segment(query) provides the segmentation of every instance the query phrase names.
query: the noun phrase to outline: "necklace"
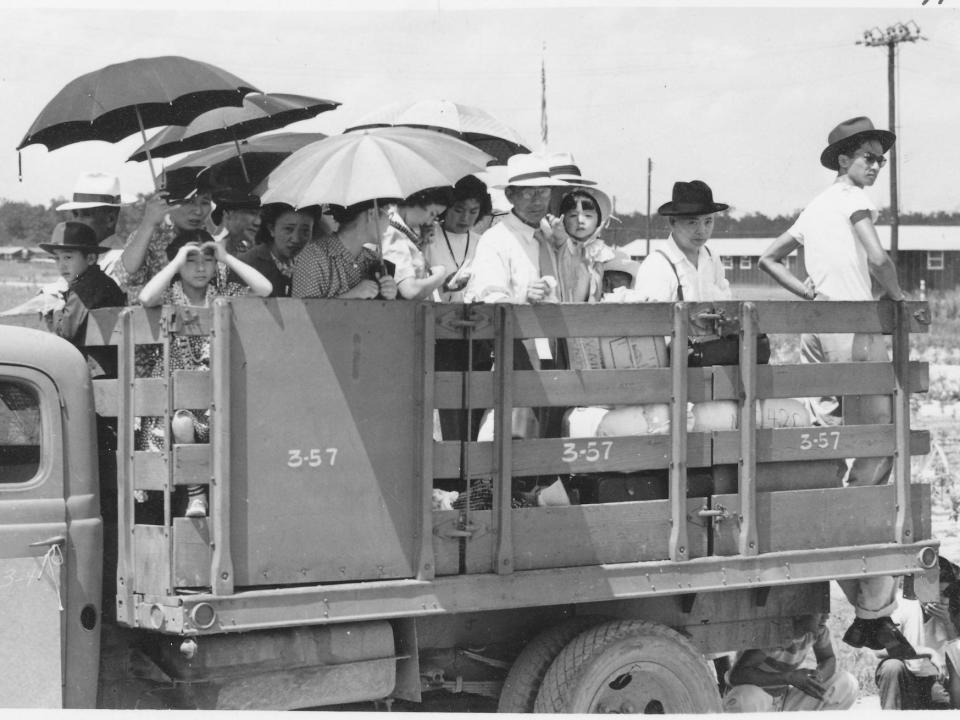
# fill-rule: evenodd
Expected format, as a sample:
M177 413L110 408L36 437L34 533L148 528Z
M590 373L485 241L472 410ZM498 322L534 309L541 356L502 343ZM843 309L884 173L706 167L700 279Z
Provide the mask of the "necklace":
M445 228L441 225L440 227L446 244L450 253L450 255L458 270L466 260L469 254L470 234L468 230L466 234L466 242L464 250L463 259L458 261L455 256L454 251L447 235Z

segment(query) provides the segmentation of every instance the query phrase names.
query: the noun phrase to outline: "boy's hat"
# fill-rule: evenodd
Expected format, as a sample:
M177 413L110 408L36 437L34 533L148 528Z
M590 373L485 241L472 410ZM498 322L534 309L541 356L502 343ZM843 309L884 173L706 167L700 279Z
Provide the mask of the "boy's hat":
M870 119L864 116L860 116L845 121L836 126L828 135L828 145L821 154L820 162L824 167L836 171L840 169L838 159L840 146L852 138L861 138L865 141L874 139L879 141L885 154L894 143L896 138L893 132L886 130L875 129Z
M119 208L121 204L120 182L117 176L100 173L84 173L78 178L71 201L59 205L55 210L60 211L98 207L114 207Z
M53 230L50 243L40 243L39 247L49 253L53 254L55 250L78 250L88 253L100 254L112 248L99 246L95 230L83 223L74 221L60 222Z
M639 270L640 262L636 261L619 251L617 251L615 257L608 261L604 262L601 266L603 272L621 272L630 275L635 282Z
M722 211L728 209L729 205L714 202L711 189L705 182L698 180L687 182L676 182L673 187L672 200L658 207L658 214L664 216L703 215Z

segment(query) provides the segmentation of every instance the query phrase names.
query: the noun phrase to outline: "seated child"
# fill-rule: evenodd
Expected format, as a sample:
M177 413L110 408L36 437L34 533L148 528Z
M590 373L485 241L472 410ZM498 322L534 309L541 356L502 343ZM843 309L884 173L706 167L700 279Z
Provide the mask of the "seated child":
M58 224L52 233L51 242L39 244L42 249L55 256L59 273L67 283L67 288L63 293L63 306L46 313L44 317L48 329L69 341L83 351L94 375L101 374L96 367L101 358L91 359L90 354L83 347L89 310L106 307L118 307L126 304L126 295L114 281L106 275L97 263L100 254L109 251L108 247L99 246L95 231L84 223L69 221Z
M138 298L145 308L169 304L184 308L209 306L216 295L238 296L250 293L266 298L272 290L271 283L259 272L228 253L224 245L216 243L205 231L198 231L197 236L206 240L202 243L189 242L169 253L174 256L141 290ZM170 369L209 370L210 342L207 336L174 335L170 347ZM172 419L173 442L180 444L209 441L209 410L179 410ZM161 418L144 418L141 424L140 449L163 449L166 432ZM202 485L189 485L186 517L205 517L208 507L206 492ZM228 282L218 290L213 282L218 276L218 261L222 263L244 283ZM152 357L150 377L160 377L163 373L162 353Z

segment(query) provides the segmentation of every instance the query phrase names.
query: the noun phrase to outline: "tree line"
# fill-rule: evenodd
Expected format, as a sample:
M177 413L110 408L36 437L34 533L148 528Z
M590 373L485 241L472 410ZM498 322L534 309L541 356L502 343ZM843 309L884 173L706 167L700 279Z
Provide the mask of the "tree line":
M56 224L68 218L69 213L57 212L54 208L67 201L64 197L52 198L47 205L0 199L0 245L35 246L48 240ZM749 213L736 217L724 212L718 215L713 236L717 238L730 237L776 237L790 227L800 210L791 215L778 215L771 217L759 212ZM610 244L621 245L636 239L647 237L648 230L647 217L642 213L618 214L605 233L605 238ZM932 213L901 213L900 225L960 225L960 211L950 212L939 211ZM123 206L117 232L124 237L136 227L142 218L145 196L141 192L136 202ZM650 238L665 238L670 233L666 219L654 214L650 219ZM890 210L886 207L880 211L879 225L890 224Z

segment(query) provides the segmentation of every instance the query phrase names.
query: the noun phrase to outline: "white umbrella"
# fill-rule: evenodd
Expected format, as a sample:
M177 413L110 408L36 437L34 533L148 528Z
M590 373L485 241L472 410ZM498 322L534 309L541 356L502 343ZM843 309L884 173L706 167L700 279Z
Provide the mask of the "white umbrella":
M347 132L376 127L399 126L424 128L449 133L495 156L502 164L513 154L530 152L525 142L515 130L480 108L461 104L443 99L424 99L415 101L402 101L381 107L360 118Z
M291 154L255 190L264 203L283 202L297 208L327 203L345 206L374 199L391 198L401 199L426 188L452 185L461 177L483 169L493 157L466 143L447 135L420 129L401 127L390 127L358 131L331 137L310 144Z

